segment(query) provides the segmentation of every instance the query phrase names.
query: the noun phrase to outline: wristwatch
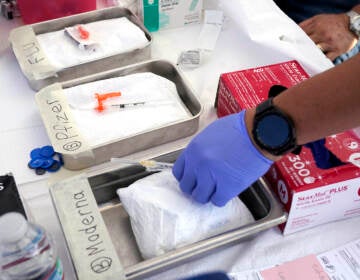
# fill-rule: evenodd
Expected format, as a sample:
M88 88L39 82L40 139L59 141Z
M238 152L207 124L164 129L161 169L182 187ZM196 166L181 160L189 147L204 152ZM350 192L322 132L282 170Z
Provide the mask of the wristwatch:
M351 10L346 13L349 17L350 21L349 29L355 34L358 36L356 37L360 37L360 14L352 10Z
M296 133L294 123L290 117L273 104L273 98L269 98L257 106L253 123L252 135L255 142L259 147L273 155L278 156L294 150L298 148L296 141Z

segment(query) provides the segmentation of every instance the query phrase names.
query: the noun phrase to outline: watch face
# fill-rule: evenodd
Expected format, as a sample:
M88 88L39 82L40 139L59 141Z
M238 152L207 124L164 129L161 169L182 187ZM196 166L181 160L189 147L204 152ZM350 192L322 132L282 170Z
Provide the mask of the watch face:
M290 116L289 116L273 104L273 98L269 98L258 105L256 108L252 132L253 138L256 144L261 148L276 156L284 154L297 148L296 141L296 133L294 124Z
M276 149L282 147L287 144L290 140L291 136L291 128L288 122L281 114L272 113L262 117L262 118L258 120L256 128L256 132L258 141L262 143L266 147L270 149Z

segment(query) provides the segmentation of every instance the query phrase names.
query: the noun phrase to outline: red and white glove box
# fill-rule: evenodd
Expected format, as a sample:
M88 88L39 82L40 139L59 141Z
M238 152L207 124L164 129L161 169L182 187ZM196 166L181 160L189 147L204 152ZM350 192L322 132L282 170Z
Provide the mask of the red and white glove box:
M288 221L280 226L284 234L289 234L321 224L337 220L360 215L360 139L350 131L326 137L326 147L341 160L348 163L344 165L328 169L321 169L316 166L310 149L303 147L299 155L289 154L279 161L273 164L265 177L278 196L288 214ZM282 63L227 73L220 76L216 101L217 115L220 117L253 107L268 98L268 93L271 86L278 85L289 87L307 79L308 75L297 61L288 61Z

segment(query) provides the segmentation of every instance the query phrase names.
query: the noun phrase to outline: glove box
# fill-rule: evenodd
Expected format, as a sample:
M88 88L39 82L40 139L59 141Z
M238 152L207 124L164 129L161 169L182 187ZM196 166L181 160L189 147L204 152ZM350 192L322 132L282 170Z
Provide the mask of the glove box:
M65 168L75 170L86 168L108 161L113 157L120 157L191 135L197 131L202 107L200 103L177 68L169 62L161 60L152 60L119 68L89 76L51 85L42 89L35 96L39 110L52 145L56 151L62 154ZM105 117L96 115L92 117L97 125L95 129L90 121L90 128L81 130L73 115L74 110L69 105L68 100L62 93L66 90L92 82L102 81L108 79L116 78L143 73L154 74L169 83L173 88L171 98L176 96L176 107L185 112L182 117L170 122L166 121L175 114L171 107L165 111L155 103L155 107L151 109L157 119L147 127L141 126L135 121L145 122L151 120L151 116L140 109L131 112L136 120L132 122L120 115L116 116L116 122L106 122ZM91 142L83 135L89 133L97 137L98 131L102 129L104 125L108 126L107 131L99 143ZM120 121L127 128L135 129L130 133L124 135L120 128ZM146 88L141 90L145 92L143 97L156 93L156 88L152 90ZM77 95L79 89L75 89L72 96ZM84 117L80 120L88 121L88 117ZM86 88L86 92L92 92L91 99L94 93ZM137 84L142 84L142 80Z
M253 236L262 231L282 223L286 220L286 215L263 179L259 180L239 196L252 214L256 221L235 229L177 249L156 257L144 260L141 256L130 223L129 217L118 198L116 192L117 188L125 188L135 181L151 174L141 166L133 165L129 166L120 165L113 165L105 170L98 170L57 182L50 187L50 192L68 247L77 276L78 280L97 279L142 279L160 272L214 252L227 246L233 245ZM174 162L180 151L178 150L158 156L155 160L166 162Z
M150 34L139 19L128 9L117 7L102 9L61 18L23 26L14 29L10 34L10 40L11 46L23 73L27 79L29 84L32 89L37 90L56 82L62 82L73 79L150 59L152 38ZM115 20L117 19L127 19L129 22L126 27L132 26L131 32L124 37L123 42L117 42L125 47L108 50L110 44L124 32L117 31L113 26L106 28L99 30L98 26L94 33L86 31L90 37L85 39L97 38L94 42L100 44L100 48L91 52L80 51L76 46L76 41L72 41L71 36L67 36L66 28L82 25L93 24L100 21ZM131 42L131 49L129 40L134 40L136 30L136 35L143 36L141 45ZM40 44L40 40L39 36L44 36L44 34L51 34L46 43ZM63 49L59 48L56 41L60 42ZM54 59L50 59L49 54L50 50ZM101 36L96 36L96 31L100 32ZM72 53L72 58L64 59ZM75 61L69 65L69 59ZM78 60L79 56L83 58ZM106 29L106 33L102 30Z

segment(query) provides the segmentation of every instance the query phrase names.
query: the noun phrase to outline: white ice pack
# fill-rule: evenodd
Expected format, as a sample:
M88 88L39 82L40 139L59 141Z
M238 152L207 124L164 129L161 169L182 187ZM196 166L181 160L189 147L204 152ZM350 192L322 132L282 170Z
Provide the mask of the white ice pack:
M240 199L236 198L230 201L223 207L217 207L210 203L204 205L196 202L182 193L176 180L169 169L146 177L137 181L126 188L121 188L117 190L118 194L123 206L129 215L133 232L135 236L140 252L145 259L154 257L183 246L193 243L238 227L253 222L254 220L250 212Z
M145 47L149 42L143 30L141 29L125 17L110 19L93 22L81 25L83 29L87 32L89 36L87 40L96 47L86 49L76 42L64 29L57 31L40 34L36 36L37 40L51 63L59 70L84 63L92 61L113 55L127 52ZM70 30L78 26L72 26L66 29Z

